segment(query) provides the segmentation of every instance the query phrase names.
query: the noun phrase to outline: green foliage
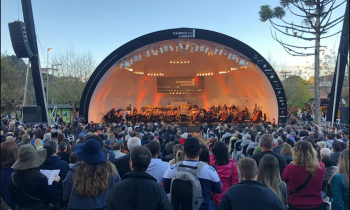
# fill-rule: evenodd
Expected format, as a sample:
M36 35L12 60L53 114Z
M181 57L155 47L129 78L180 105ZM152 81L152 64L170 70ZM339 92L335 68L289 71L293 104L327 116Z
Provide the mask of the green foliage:
M23 70L23 65L21 69L17 68L23 64L25 69L25 65L22 59L15 59L11 56L1 55L1 114L18 110L23 101L24 88L25 78L25 74L22 70Z
M263 23L264 22L274 17L273 11L271 10L271 6L267 5L263 5L262 7L261 5L261 10L259 11L260 19Z
M288 107L290 107L294 106L301 109L305 107L306 104L310 103L310 101L313 97L310 90L310 83L299 76L290 76L282 82L286 95Z
M286 13L282 7L276 7L273 9L273 13L274 17L280 19L284 17Z

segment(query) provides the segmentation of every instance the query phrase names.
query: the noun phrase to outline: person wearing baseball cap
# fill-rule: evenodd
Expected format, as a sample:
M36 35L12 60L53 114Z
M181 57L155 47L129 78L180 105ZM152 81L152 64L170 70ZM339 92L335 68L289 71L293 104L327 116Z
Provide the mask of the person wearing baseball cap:
M18 157L17 161L11 166L16 171L9 177L8 184L9 192L17 206L17 209L49 209L49 203L53 203L56 195L52 192L59 192L58 183L61 177L56 174L50 187L49 182L47 177L40 172L39 168L44 162L46 158L47 154L47 149L37 150L30 144L24 145L19 148Z
M177 172L179 167L183 167L186 169L190 169L194 167L199 168L196 175L201 184L202 188L202 195L204 199L199 209L211 209L215 208L215 204L213 202L210 196L210 192L216 194L220 194L223 190L223 185L219 177L217 171L213 167L209 165L199 161L199 156L202 151L200 145L199 139L193 137L189 137L185 140L184 145L185 161L180 162L173 165L168 168L164 175L161 183L164 187L166 193L170 193L171 181L173 177ZM180 191L182 189L176 189ZM182 199L180 197L178 201ZM186 192L183 193L186 194Z
M76 148L74 152L78 157L80 161L75 165L72 166L65 179L63 182L63 201L68 202L68 209L106 209L109 193L115 183L119 182L120 177L114 165L109 161L107 161L107 154L101 148L100 142L95 139L88 139L77 148Z

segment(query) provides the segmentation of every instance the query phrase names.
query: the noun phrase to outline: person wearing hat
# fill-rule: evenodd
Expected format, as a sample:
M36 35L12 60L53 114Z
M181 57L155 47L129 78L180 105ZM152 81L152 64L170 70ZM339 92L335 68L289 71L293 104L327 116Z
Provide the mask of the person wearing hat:
M58 183L61 177L56 174L53 180L52 185L49 186L48 179L45 175L40 172L39 168L44 162L46 158L47 154L47 149L37 150L31 145L24 145L19 148L18 159L11 167L16 170L9 178L7 184L10 194L17 206L17 209L49 209L49 203L53 203L55 198L55 194L58 190Z
M201 205L200 209L211 209L215 208L215 204L213 202L211 198L210 193L211 192L215 194L220 194L223 190L223 185L220 179L216 170L211 166L206 164L199 170L197 176L202 186L202 195L204 200ZM184 147L185 159L186 160L181 163L185 166L194 167L198 164L199 160L199 156L201 152L200 143L198 139L193 137L188 137L184 143ZM161 183L164 187L166 193L170 193L171 181L173 177L177 172L176 163L167 169L163 177L162 183Z
M107 209L107 204L108 196L114 184L120 180L120 176L111 162L107 160L107 154L101 150L101 145L96 139L89 139L73 152L78 156L80 161L71 167L66 178L63 182L63 201L68 202L68 209Z

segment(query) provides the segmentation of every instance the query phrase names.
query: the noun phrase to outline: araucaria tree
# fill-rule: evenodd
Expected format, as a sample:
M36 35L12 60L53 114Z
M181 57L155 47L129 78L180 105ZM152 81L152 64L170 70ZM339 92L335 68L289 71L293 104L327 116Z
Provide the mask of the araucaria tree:
M270 5L262 5L259 13L261 22L269 21L275 31L271 31L272 38L281 44L288 54L295 56L315 56L315 61L314 78L315 82L314 86L315 94L315 123L320 124L320 48L326 47L321 45L321 40L327 38L331 37L341 32L342 31L337 31L334 33L329 33L332 28L340 23L344 20L345 16L343 15L339 17L332 18L332 12L348 1L346 0L280 0L280 5L272 9ZM285 42L277 36L277 33L290 37L307 41L313 42L314 45L301 46L294 44ZM286 12L287 11L294 15L300 22L297 24L285 20ZM274 21L276 18L278 22Z

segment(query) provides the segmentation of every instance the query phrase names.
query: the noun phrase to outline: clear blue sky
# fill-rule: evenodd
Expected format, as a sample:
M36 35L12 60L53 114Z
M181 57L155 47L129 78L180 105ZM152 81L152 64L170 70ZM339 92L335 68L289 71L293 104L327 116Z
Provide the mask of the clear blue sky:
M65 49L69 46L74 46L76 51L91 50L98 64L109 54L117 48L127 42L144 34L165 29L181 27L190 27L207 29L223 33L238 39L251 46L261 54L266 57L270 52L276 62L291 65L307 65L306 61L313 62L313 57L303 58L289 56L279 44L273 40L270 34L270 24L260 22L258 12L262 4L268 4L273 7L278 5L279 0L179 0L175 1L165 0L104 0L100 1L84 0L32 0L36 29L41 45L38 43L43 68L46 60L46 48L53 47L52 55ZM1 0L1 52L13 53L8 28L8 23L19 19L23 21L21 4L18 16L18 0ZM322 42L323 45L327 45L329 49L338 49L340 36L335 36ZM345 13L345 4L332 15L336 18ZM287 20L299 23L297 19L287 12ZM298 39L288 39L282 36L283 40L291 40L293 44L300 44ZM340 24L333 31L340 29ZM311 41L306 45L314 45Z

